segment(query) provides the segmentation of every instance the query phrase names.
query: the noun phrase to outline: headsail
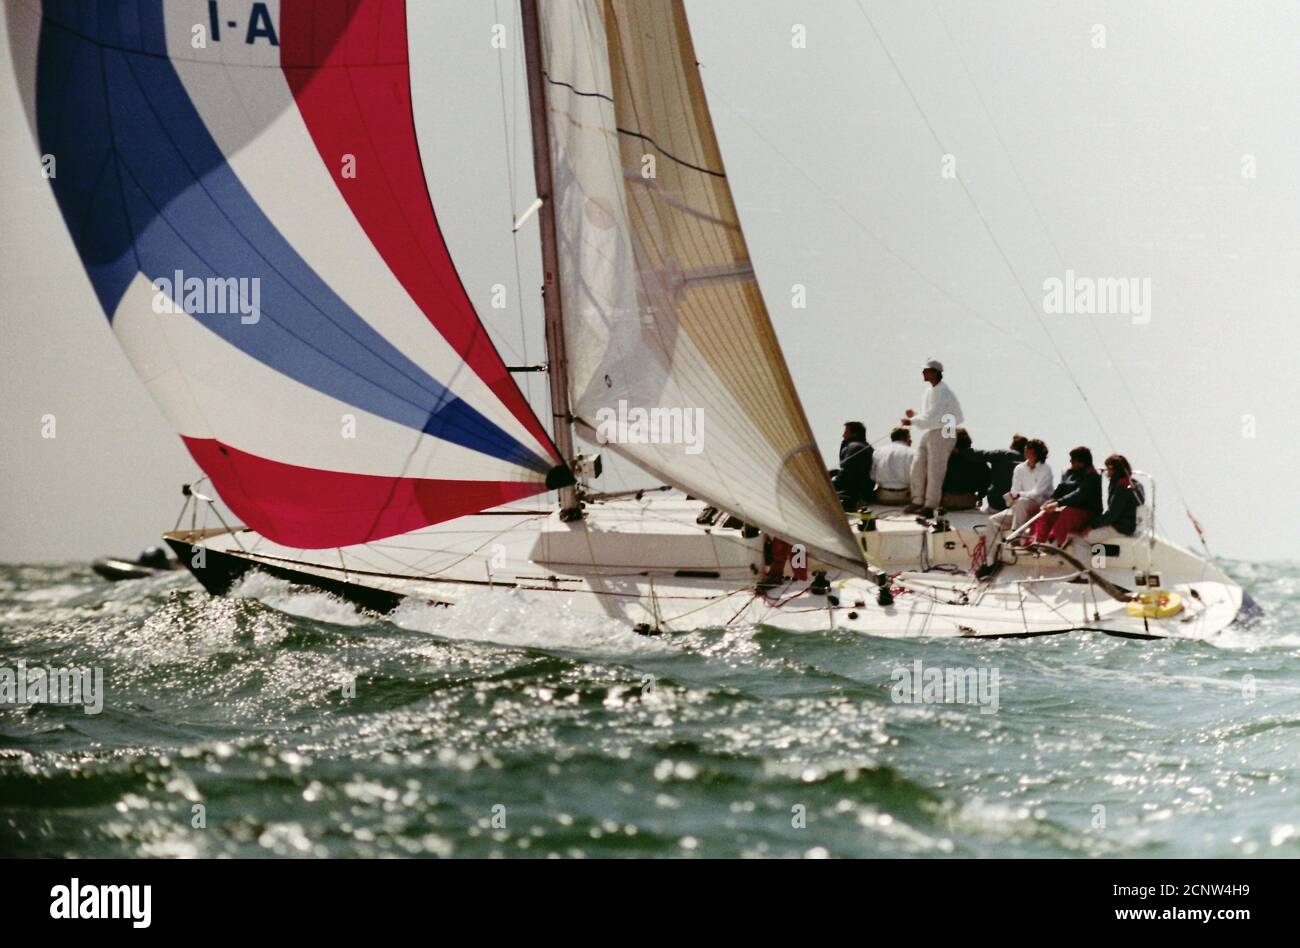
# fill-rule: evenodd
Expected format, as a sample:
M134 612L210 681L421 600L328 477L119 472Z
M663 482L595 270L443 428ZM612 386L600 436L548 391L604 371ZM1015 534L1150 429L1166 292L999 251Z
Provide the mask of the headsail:
M654 475L843 566L862 569L862 560L825 471L759 292L716 141L681 0L577 0L542 5L561 274L574 413L584 433L607 436L609 446ZM703 419L702 437L689 444L650 429L609 426L637 412L661 423Z
M57 162L50 183L100 303L135 367L223 498L245 524L281 544L306 548L341 546L395 535L545 490L568 473L477 318L444 243L424 179L412 116L404 0L279 0L123 0L117 4L14 0L5 5L19 83L41 151Z

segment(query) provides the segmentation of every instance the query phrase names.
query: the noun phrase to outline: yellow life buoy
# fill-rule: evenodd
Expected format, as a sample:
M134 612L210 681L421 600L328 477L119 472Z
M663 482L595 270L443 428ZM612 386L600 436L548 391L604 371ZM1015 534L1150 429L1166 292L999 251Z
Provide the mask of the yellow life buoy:
M1178 593L1164 590L1157 590L1140 594L1137 601L1131 602L1127 605L1127 612L1134 617L1163 619L1171 617L1181 612L1184 608L1182 599Z

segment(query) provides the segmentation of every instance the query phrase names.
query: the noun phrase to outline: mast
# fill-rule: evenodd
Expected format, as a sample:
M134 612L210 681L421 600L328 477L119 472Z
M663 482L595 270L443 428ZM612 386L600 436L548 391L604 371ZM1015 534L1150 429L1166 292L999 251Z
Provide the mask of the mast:
M573 425L568 382L568 370L559 280L559 266L554 209L550 133L537 0L521 0L522 25L531 122L536 190L541 203L539 218L543 275L543 295L547 360L552 412L552 436L564 464L571 467L575 455ZM571 520L581 518L576 485L571 484L559 489L559 507L562 520Z

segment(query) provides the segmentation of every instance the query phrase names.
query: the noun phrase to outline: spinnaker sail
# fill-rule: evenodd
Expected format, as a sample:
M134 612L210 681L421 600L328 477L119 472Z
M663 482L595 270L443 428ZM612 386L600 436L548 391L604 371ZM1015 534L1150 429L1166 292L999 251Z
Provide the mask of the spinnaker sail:
M50 185L98 299L135 368L231 510L251 528L278 543L303 548L344 546L396 535L546 490L569 477L550 439L516 386L469 301L439 229L425 180L412 114L405 0L279 0L122 0L116 3L9 0L5 6L18 80L41 152L53 159Z
M713 128L681 0L575 0L541 4L563 303L573 408L580 429L660 478L841 565L862 571L863 561L829 481L759 291ZM663 437L663 423L681 433L684 419L703 426L695 438Z

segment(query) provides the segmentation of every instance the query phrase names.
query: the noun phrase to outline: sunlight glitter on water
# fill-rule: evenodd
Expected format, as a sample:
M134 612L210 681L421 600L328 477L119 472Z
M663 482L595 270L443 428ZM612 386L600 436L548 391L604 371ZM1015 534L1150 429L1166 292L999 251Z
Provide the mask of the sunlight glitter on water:
M0 851L43 855L278 856L396 855L675 856L1298 855L1295 773L1300 757L1300 607L1295 566L1241 563L1233 569L1269 610L1266 620L1207 642L1132 642L1085 634L1024 642L906 642L843 634L792 635L771 629L714 630L646 640L614 622L539 613L506 591L486 591L451 609L413 604L384 619L267 577L250 577L230 600L210 598L182 574L111 585L72 567L0 567L0 667L18 662L104 667L107 698L102 715L43 704L0 708ZM996 714L968 705L895 703L890 671L918 660L932 666L997 668L1002 686Z

